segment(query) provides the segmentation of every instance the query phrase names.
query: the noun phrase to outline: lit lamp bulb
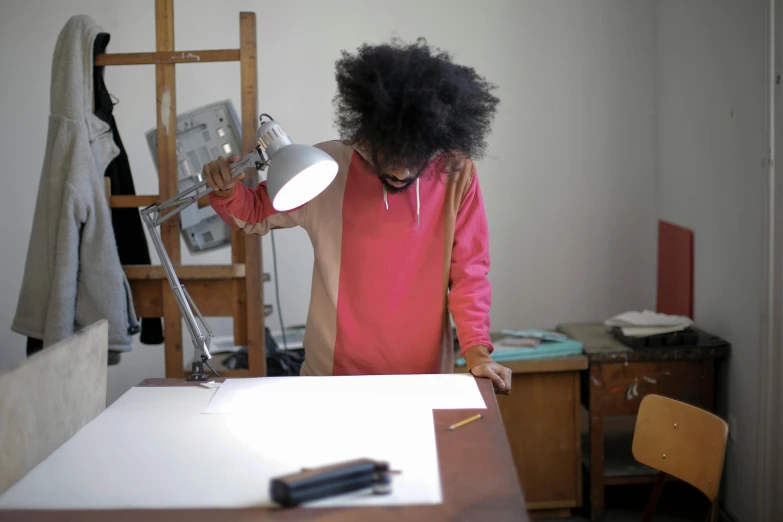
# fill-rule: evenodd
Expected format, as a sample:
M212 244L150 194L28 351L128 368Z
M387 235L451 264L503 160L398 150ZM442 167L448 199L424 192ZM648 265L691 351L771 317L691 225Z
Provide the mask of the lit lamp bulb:
M311 146L295 144L283 128L278 122L273 120L260 123L257 133L259 147L268 156L267 181L267 190L274 207L278 211L288 211L304 205L326 189L334 179L338 171L338 165L333 158L321 150Z

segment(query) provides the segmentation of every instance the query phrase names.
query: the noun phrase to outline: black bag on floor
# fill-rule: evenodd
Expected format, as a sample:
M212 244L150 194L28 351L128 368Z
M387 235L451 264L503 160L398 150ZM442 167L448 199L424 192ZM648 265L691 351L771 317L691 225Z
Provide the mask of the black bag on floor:
M269 329L265 327L267 376L298 376L304 359L304 350L281 350L274 339ZM232 370L237 369L249 369L247 347L243 347L239 350L222 361L225 367Z

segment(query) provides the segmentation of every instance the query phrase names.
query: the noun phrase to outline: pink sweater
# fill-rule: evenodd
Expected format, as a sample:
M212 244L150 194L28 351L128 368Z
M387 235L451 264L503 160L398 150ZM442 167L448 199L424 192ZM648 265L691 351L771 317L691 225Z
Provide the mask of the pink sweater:
M264 182L252 190L239 182L229 194L210 194L211 205L226 222L249 233L265 234L271 229L302 226L312 241L315 257L310 305L305 333L305 359L301 375L331 375L449 373L453 370L454 356L449 314L453 316L463 356L469 368L490 360L489 315L492 289L487 277L490 265L487 221L474 165L468 161L462 171L445 176L435 171L441 162L435 159L420 179L418 214L416 185L405 192L386 196L381 183L360 154L343 142L333 141L316 145L336 159L340 169L334 182L311 202L290 212L278 213L272 206Z

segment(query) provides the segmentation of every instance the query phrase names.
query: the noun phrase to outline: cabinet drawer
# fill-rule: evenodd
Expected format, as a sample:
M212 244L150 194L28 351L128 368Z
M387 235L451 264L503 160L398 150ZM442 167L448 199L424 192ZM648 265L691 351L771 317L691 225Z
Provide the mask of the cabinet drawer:
M591 393L603 393L603 406L605 415L635 415L641 401L646 394L658 394L682 401L698 407L709 407L704 398L703 392L706 381L712 382L704 372L712 366L703 365L701 361L673 361L607 363L601 364L600 376L594 376L600 383L590 382Z

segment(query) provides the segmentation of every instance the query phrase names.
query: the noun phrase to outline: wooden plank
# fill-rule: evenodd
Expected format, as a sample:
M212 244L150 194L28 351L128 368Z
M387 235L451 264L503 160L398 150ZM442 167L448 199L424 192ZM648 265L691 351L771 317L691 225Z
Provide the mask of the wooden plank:
M111 196L111 181L109 177L104 177L106 199L110 208L135 208L146 207L155 203L159 200L159 196L153 195L123 195Z
M591 363L589 370L590 377L589 396L589 437L590 449L589 458L590 464L589 468L590 486L590 519L594 522L602 518L604 510L604 414L603 410L604 394L602 371L603 364Z
M233 279L241 279L245 277L246 265L179 265L175 267L175 271L180 280L210 280ZM130 281L151 280L156 281L165 280L165 274L161 266L139 265L124 265L126 276ZM269 274L264 274L263 281L269 281ZM230 312L227 316L231 316Z
M239 61L239 49L221 49L219 50L166 51L134 53L114 53L100 54L95 57L95 66L130 65L151 65L166 64Z
M206 281L200 280L181 280L183 284L195 302L202 314L206 317L226 317L231 315L232 307L231 301L233 293L233 281L229 280ZM182 366L181 360L178 366Z
M123 195L119 196L111 196L109 199L109 204L110 208L137 208L146 207L156 203L160 198L156 195Z
M163 304L162 301L162 290L165 285L167 291L170 292L170 288L166 282L157 280L129 280L135 311L138 316L144 318L158 318L162 317Z
M229 280L206 281L200 280L183 280L182 283L185 287L195 302L199 309L205 317L213 317L230 316L232 307L231 300L233 293L233 282Z
M247 287L245 282L236 281L235 286L235 295L233 319L234 341L236 345L248 345ZM255 113L248 117L245 113L244 83L245 79L243 66L241 62L242 49L240 47L240 79L242 87L241 91L243 136L242 152L247 153L255 144L249 148L245 147L249 141L247 137L250 126L247 120L255 122L257 117ZM234 230L231 235L232 253L232 263L246 263L245 246L245 234L239 230ZM252 187L254 183L253 179L247 179L251 172L245 171L245 183ZM242 18L240 13L240 42L242 39ZM254 138L257 130L253 127L251 134Z
M189 279L194 280L198 279L205 280L236 279L244 278L246 269L245 265L239 264L233 264L229 265L179 265L174 267L177 277L181 280ZM166 276L162 266L136 265L123 265L126 276L129 280L165 280Z
M175 67L173 63L155 65L156 71L156 99L159 184L160 199L165 200L177 194L176 117L176 88ZM167 377L180 377L183 359L182 350L182 319L173 294L170 290L162 292L162 301L165 343L165 364ZM173 0L155 0L156 52L174 52L174 13ZM175 266L180 263L179 219L170 219L162 224L160 232L163 245L172 262Z
M244 238L244 262L248 268L245 281L245 323L250 373L254 376L266 376L262 278L263 268L260 236L248 233ZM258 106L256 41L257 37L255 12L240 12L240 65L243 150L248 151L257 146L256 132L258 121ZM258 173L253 166L245 173L245 181L253 188L258 183Z
M182 279L182 283L191 295L202 314L206 317L227 317L231 315L233 309L231 300L233 295L233 280L192 280ZM170 287L166 281L154 280L131 280L130 285L134 300L134 306L139 317L149 318L162 317L165 296L172 294ZM176 318L180 318L178 307ZM179 367L183 366L180 361Z
M580 355L576 356L560 357L548 359L521 361L507 361L500 364L511 369L513 373L543 373L586 370L588 367L588 359L583 356Z
M581 456L578 452L578 442L575 411L579 408L578 398L573 392L575 371L550 373L515 373L512 377L512 394L497 396L497 402L500 409L519 480L527 502L530 509L575 508L580 500L575 495L581 470L577 464L581 462Z
M242 346L247 345L248 339L247 304L246 281L237 279L234 283L234 297L232 301L233 306L232 310L234 341L235 345ZM245 240L241 231L233 231L231 236L232 250L232 263L245 263L246 259L245 252Z

